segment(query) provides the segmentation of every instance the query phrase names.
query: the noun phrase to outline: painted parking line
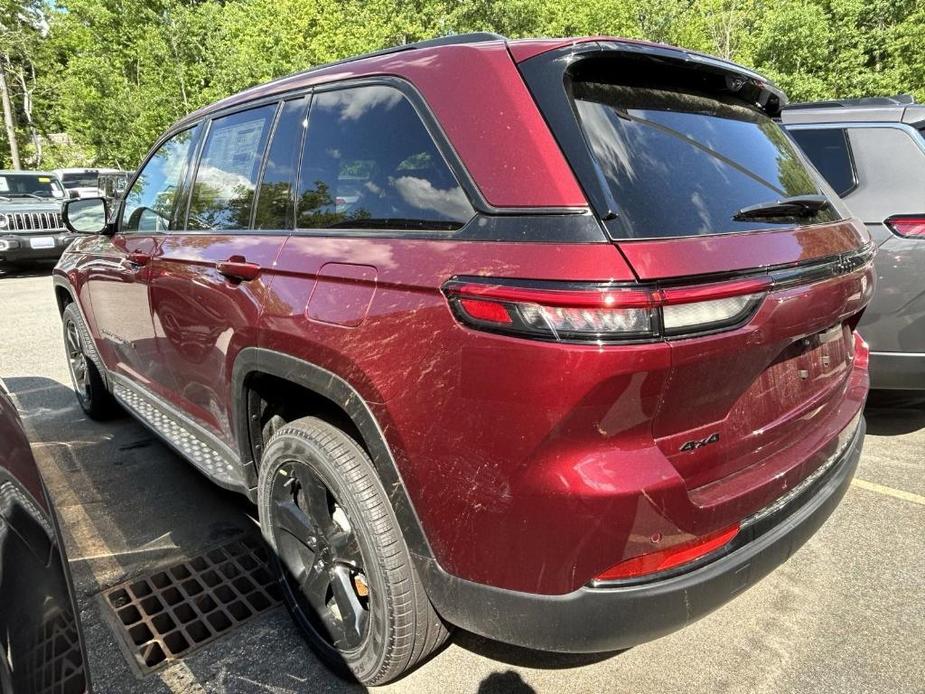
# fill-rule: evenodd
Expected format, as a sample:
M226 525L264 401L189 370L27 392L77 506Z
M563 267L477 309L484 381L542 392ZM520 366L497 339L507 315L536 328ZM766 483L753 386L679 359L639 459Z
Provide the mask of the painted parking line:
M862 479L854 478L850 484L866 490L900 499L921 505L925 505L925 496L918 495L907 491L895 489L890 487L867 481Z

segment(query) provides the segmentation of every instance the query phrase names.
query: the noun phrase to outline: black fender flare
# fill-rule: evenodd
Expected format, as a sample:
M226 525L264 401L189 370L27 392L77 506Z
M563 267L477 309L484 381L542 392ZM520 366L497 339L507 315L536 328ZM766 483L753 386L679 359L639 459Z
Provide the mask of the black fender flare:
M79 327L88 352L87 356L96 367L108 391L112 388L108 370L99 351L97 344L89 327L83 307L77 297L77 293L71 283L66 277L56 273L53 277L53 284L55 288L59 287L65 289L71 297L71 303L75 305L80 315L81 323ZM64 307L58 306L63 314Z
M327 369L284 353L257 347L248 347L241 350L235 358L232 374L232 389L235 435L241 462L252 477L251 484L256 487L256 465L252 441L251 414L246 390L248 377L254 374L270 375L300 386L332 402L346 413L364 440L359 442L368 451L385 489L409 549L417 564L424 560L429 564L435 560L422 526L402 480L400 472L382 430L365 400L347 381ZM419 573L424 579L425 572L419 569Z

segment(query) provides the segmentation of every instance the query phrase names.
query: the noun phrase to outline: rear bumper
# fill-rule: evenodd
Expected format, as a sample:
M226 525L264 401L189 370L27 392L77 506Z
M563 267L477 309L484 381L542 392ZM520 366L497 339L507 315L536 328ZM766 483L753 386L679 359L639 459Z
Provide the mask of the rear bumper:
M59 258L68 246L78 235L59 232L50 232L46 234L39 234L35 235L53 238L54 245L46 248L33 248L30 240L34 237L12 234L0 234L0 264L14 264L45 261L53 261Z
M925 353L883 352L871 352L869 365L870 381L870 389L917 390L925 389Z
M747 589L785 561L818 530L840 502L849 485L860 458L866 426L862 417L853 438L832 466L806 490L783 507L754 525L748 541L721 557L692 570L665 579L618 587L585 587L565 595L541 595L497 589L447 575L431 562L424 562L430 598L441 615L451 623L496 640L535 649L562 652L602 652L620 650L666 635L712 612Z

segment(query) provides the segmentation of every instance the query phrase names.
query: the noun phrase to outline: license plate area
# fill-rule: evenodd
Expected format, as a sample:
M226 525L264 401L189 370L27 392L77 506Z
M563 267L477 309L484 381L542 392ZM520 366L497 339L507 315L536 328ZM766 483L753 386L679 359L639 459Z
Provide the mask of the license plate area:
M850 363L848 343L852 345L850 330L843 324L839 323L823 331L810 335L790 344L756 379L737 401L726 418L725 434L728 442L752 440L756 432L763 432L767 435L795 412L827 397L834 387L846 377Z
M796 363L801 380L826 379L839 372L844 371L851 358L850 349L854 342L850 338L850 331L840 323L804 339L800 342L801 354L796 358Z
M43 236L41 237L35 237L29 239L31 249L47 249L55 247L55 238L50 236Z

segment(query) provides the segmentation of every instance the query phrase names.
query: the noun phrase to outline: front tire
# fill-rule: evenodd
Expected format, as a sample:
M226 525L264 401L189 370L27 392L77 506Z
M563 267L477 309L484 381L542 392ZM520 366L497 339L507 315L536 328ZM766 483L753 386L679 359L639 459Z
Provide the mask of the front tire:
M88 344L89 337L83 323L80 313L75 304L71 303L66 306L62 315L64 341L69 370L76 397L82 409L91 419L100 420L109 418L115 410L115 402L108 390L98 369L89 355L92 346Z
M258 502L262 532L272 548L285 602L311 647L332 669L350 674L365 685L382 684L396 678L434 652L449 635L426 596L385 491L373 465L363 449L344 432L317 418L307 417L283 426L270 439L263 454L258 481Z

